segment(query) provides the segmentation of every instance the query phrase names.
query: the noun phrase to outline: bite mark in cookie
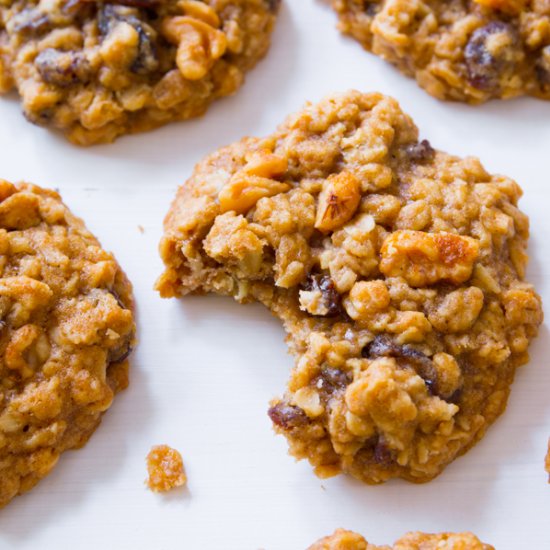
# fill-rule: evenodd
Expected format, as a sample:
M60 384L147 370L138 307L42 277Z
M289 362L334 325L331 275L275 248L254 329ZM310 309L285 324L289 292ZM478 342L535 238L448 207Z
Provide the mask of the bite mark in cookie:
M163 297L209 292L232 296L239 301L260 301L281 319L288 334L289 349L297 359L284 396L273 401L269 413L277 432L286 435L293 456L308 459L321 477L344 471L368 483L379 483L396 476L415 482L428 481L481 439L487 428L504 410L516 368L528 360L527 349L542 320L540 298L523 278L527 260L528 218L516 207L522 190L508 177L488 174L476 158L462 159L436 150L425 140L420 141L415 125L391 97L353 92L333 96L290 117L275 133L263 139L248 138L212 154L198 164L191 178L180 188L165 221L165 233L159 249L167 268L156 284ZM226 194L236 183L243 192Z
M15 185L0 179L0 508L14 497L30 489L53 468L62 452L83 446L101 421L102 414L109 408L116 393L128 385L128 357L136 343L131 286L113 256L103 250L81 221L70 213L57 193L28 184Z

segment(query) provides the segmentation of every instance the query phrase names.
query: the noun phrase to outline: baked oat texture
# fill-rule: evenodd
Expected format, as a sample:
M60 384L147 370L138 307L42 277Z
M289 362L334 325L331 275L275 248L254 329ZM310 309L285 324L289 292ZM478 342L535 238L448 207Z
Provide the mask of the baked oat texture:
M293 456L308 459L321 477L344 471L370 484L397 477L421 483L437 476L448 463L474 445L504 409L516 368L528 360L527 348L542 319L540 298L523 278L527 260L528 218L516 208L522 190L511 178L487 173L477 159L456 157L433 149L426 140L419 141L417 128L392 98L351 91L309 106L291 117L273 134L264 139L248 138L214 153L198 164L191 178L181 186L167 216L160 251L167 268L156 284L163 297L210 292L228 295L241 302L259 300L284 322L290 350L296 359L285 396L272 402L269 414L277 431L287 436Z
M166 492L175 488L183 486L187 482L187 478L185 474L183 460L181 454L177 450L166 445L153 446L147 457L147 462L148 478L146 481L147 486L154 492Z
M368 50L394 64L401 72L416 79L419 85L437 98L477 104L492 98L506 99L526 94L550 100L550 0L331 0L339 18L341 31L354 37Z
M84 446L113 400L114 394L128 385L128 356L134 344L135 327L133 319L131 285L111 254L102 250L99 243L87 230L82 221L71 214L57 193L27 183L15 185L0 179L0 507L8 503L13 497L30 489L53 468L63 451Z
M474 535L470 533L456 533L427 534L416 532L410 532L396 542L393 546L379 546L369 543L359 534L338 528L333 534L322 539L310 546L308 550L494 550L493 546L483 543Z
M3 0L0 4L0 93L16 87L21 97L24 114L32 122L62 130L70 141L82 145L113 141L119 135L149 130L169 122L202 115L213 100L234 93L243 82L244 74L266 53L280 0L115 0L103 2L92 0Z

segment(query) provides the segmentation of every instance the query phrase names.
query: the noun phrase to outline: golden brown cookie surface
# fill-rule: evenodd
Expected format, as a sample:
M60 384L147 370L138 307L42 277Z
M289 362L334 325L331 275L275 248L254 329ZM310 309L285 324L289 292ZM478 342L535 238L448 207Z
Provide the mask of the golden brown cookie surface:
M521 95L531 95L544 99L550 99L550 5L544 0L414 0L331 0L339 18L341 31L357 39L365 48L395 65L401 72L416 79L420 86L437 98L477 103L493 98L507 99Z
M481 542L476 536L470 533L450 533L428 534L417 532L410 532L396 542L393 546L380 546L368 543L362 536L356 533L342 529L337 529L333 534L317 541L307 550L495 550L492 546Z
M87 230L82 221L71 214L57 193L28 184L14 185L0 179L0 506L5 505L11 498L28 490L50 471L63 451L83 446L100 422L102 414L110 407L115 393L128 385L128 356L135 341L131 285L111 254L102 250L97 240Z
M51 2L32 0L9 0L0 6L0 92L16 87L21 97L25 116L34 123L63 130L69 140L82 145L113 141L119 135L148 130L174 120L182 120L203 114L213 100L234 93L243 82L244 74L267 52L279 2L274 0L115 0L111 2L88 0L58 0Z
M516 367L528 361L527 349L542 319L540 299L531 285L523 281L527 258L528 218L516 208L522 190L508 177L488 174L476 158L462 159L433 149L426 140L419 141L416 127L393 98L353 91L328 98L290 117L275 133L264 139L248 138L211 155L198 164L192 177L180 188L165 221L165 233L160 250L167 269L156 284L163 297L209 292L233 296L240 301L260 301L282 320L296 361L285 396L273 402L269 414L278 432L287 436L293 456L308 459L321 477L344 471L368 483L379 483L395 476L422 483L438 475L448 463L474 445L505 407Z

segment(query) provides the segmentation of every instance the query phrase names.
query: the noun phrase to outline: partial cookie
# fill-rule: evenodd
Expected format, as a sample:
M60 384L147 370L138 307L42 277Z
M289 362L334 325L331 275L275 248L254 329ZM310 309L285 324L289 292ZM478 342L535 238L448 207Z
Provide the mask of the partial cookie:
M453 533L427 534L416 532L409 533L400 539L392 546L379 546L368 543L362 536L350 531L338 529L335 533L320 540L310 546L308 550L494 550L493 546L483 543L474 535L470 533Z
M426 140L419 141L417 128L392 98L353 91L328 98L292 116L273 134L264 139L248 138L214 153L198 164L192 177L180 188L165 221L165 234L159 247L167 269L156 284L163 297L209 292L233 296L240 302L259 300L283 321L296 362L284 397L273 402L269 414L278 432L287 436L293 456L308 459L321 477L344 471L370 484L396 477L424 483L440 473L446 465L473 446L505 408L516 368L528 360L527 348L542 319L540 299L531 285L523 281L527 258L528 218L516 208L522 189L508 177L488 174L476 158L459 158L433 149Z
M401 72L416 79L419 85L436 98L477 103L493 98L507 99L521 95L530 95L550 100L550 4L545 0L392 0L331 0L340 20L339 27L341 31L354 37L368 50L394 64Z
M14 185L0 179L0 507L8 503L13 497L30 489L53 468L62 452L83 446L100 422L102 414L109 408L116 393L128 385L128 357L135 342L132 290L130 283L112 255L104 251L80 219L71 214L57 193L29 184Z
M267 51L280 0L116 0L103 2L92 0L59 0L52 2L32 0L9 0L0 4L0 93L16 87L21 97L25 116L34 123L62 130L72 142L82 145L113 141L119 135L149 130L169 122L202 115L213 100L233 93L241 86L245 75Z

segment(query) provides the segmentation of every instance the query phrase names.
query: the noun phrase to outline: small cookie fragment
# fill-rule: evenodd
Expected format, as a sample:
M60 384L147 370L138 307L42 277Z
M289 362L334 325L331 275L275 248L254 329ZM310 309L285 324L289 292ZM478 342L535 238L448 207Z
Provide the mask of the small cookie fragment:
M152 447L147 457L147 468L149 477L146 481L147 486L154 492L165 492L185 485L187 481L182 456L177 450L172 448L167 445L160 445Z
M128 386L128 358L136 342L133 309L132 287L113 255L103 250L97 240L63 203L58 193L25 183L15 185L0 179L0 508L14 497L30 489L52 469L63 451L83 446L99 424L103 414L112 404L115 394Z
M340 30L358 40L365 49L395 65L401 72L416 79L417 83L436 98L477 104L493 98L507 99L523 95L529 95L550 101L550 10L546 1L504 0L426 0L422 2L407 0L331 0L338 17Z
M267 0L182 0L178 1L116 0L105 2L90 0L62 0L51 2L35 0L9 0L0 4L0 94L16 88L20 96L25 117L35 124L61 130L71 142L81 145L111 142L121 135L149 130L176 120L182 120L203 115L214 100L233 94L243 84L245 75L267 52L277 15L278 3Z
M268 412L276 431L288 439L292 456L308 459L320 477L346 472L367 483L380 483L397 476L413 482L426 482L439 474L449 463L475 445L504 410L516 368L528 360L528 347L542 320L541 300L524 276L527 259L528 218L517 208L522 189L508 177L489 174L477 159L456 157L434 149L392 98L353 91L332 96L293 115L268 138L247 138L214 153L198 164L192 177L180 188L165 221L165 233L159 250L167 268L156 283L162 297L211 292L232 296L240 302L258 301L270 309L284 324L290 349L296 359L285 394L272 402Z
M545 459L545 469L546 471L549 475L549 484L550 482L550 440L549 438L548 444L548 448L547 453Z
M307 550L495 550L493 546L482 543L473 533L452 533L426 534L418 532L411 532L395 542L393 546L380 546L368 543L365 538L356 533L342 529L338 529L331 535L323 538L310 546Z

